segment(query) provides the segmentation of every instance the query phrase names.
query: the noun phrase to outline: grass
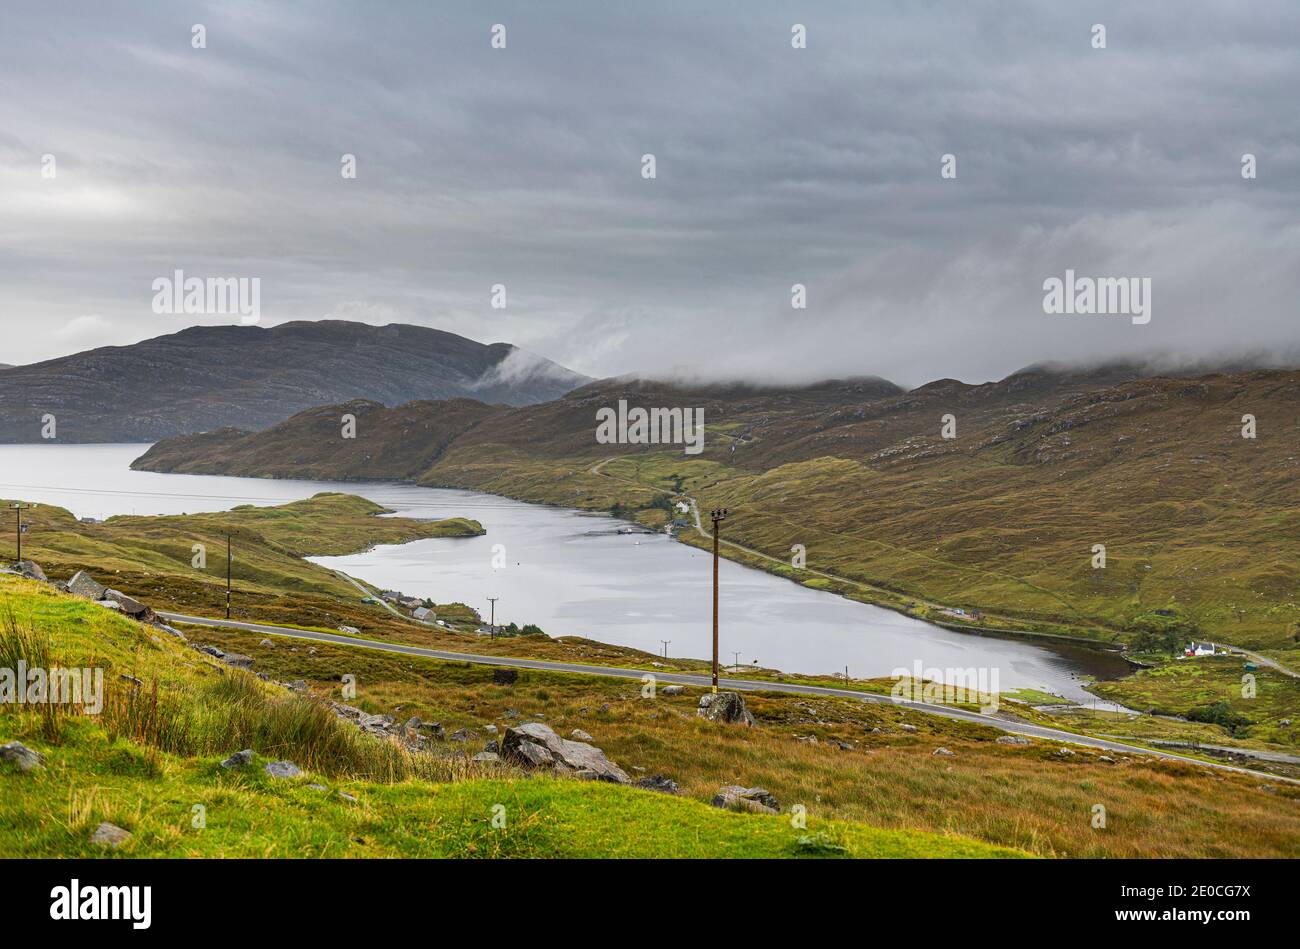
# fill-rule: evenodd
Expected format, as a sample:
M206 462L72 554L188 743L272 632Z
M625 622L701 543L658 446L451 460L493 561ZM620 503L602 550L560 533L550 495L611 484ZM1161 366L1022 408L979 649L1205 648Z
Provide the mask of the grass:
M688 796L704 804L725 783L765 786L785 807L801 802L817 820L846 821L902 831L955 834L1043 856L1199 857L1292 855L1300 845L1300 789L1279 782L1275 793L1262 788L1267 779L1230 774L1181 763L1119 755L1113 763L1085 750L1062 758L1052 742L1023 747L995 744L999 732L981 725L943 719L885 705L767 693L746 696L761 725L755 729L717 729L694 715L699 689L688 688L684 696L641 699L638 683L523 670L515 686L496 685L489 668L333 646L314 646L275 637L267 648L234 631L213 632L214 643L256 656L256 667L279 678L305 678L317 696L336 695L340 670L358 677L358 704L367 711L440 720L449 731L464 727L485 740L488 722L502 730L514 721L540 716L560 734L583 728L631 775L666 774L678 782ZM1105 833L1091 827L1092 806L1104 804L1111 818ZM940 745L955 752L953 759L933 756Z
M3 637L7 656L26 651L34 629L45 638L52 663L101 666L112 685L104 715L69 714L55 735L42 730L39 711L13 705L0 709L0 742L19 739L46 756L47 768L24 773L8 767L0 771L0 854L31 857L105 856L88 841L99 821L111 821L134 835L115 856L352 857L356 856L475 857L782 857L842 855L862 857L1005 857L1024 853L943 832L901 832L812 814L807 828L795 827L789 817L734 814L710 807L703 801L608 785L534 776L469 761L466 747L449 743L430 756L410 753L390 742L370 739L327 713L312 699L288 694L246 672L216 665L175 638L32 582L0 576L0 611L12 610L22 634ZM308 772L302 779L272 780L259 766L274 757L292 760ZM253 768L224 770L219 760L246 745L259 752ZM248 647L267 653L257 661L268 669L296 655L280 647ZM363 654L328 671L357 667L365 684L378 672ZM505 827L493 826L494 814L505 813ZM303 662L316 663L319 655L303 651ZM134 689L122 675L142 681Z

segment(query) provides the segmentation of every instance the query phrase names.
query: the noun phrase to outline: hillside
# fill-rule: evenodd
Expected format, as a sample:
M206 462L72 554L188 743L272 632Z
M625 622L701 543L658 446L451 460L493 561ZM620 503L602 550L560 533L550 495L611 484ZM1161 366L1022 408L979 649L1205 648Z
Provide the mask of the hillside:
M181 856L248 857L785 857L810 856L901 857L1017 857L1024 853L951 834L879 829L853 822L810 817L808 832L793 830L789 816L739 814L689 798L597 782L528 775L513 767L472 761L463 746L451 741L422 752L370 735L325 711L324 703L237 669L218 666L180 640L34 583L0 575L0 656L15 667L19 658L42 666L105 669L104 709L93 715L55 706L5 706L0 712L0 744L18 741L44 757L43 765L26 771L0 762L0 851L10 857ZM106 820L131 835L112 852L91 842L92 832ZM300 777L274 778L262 766L274 760L292 760L304 770ZM227 769L219 762L247 746L259 753L247 766ZM504 806L505 827L490 825L496 805ZM514 691L498 685L499 698Z
M733 546L728 554L797 579L938 620L946 606L985 611L987 624L1103 638L1131 638L1169 612L1198 633L1294 662L1300 659L1300 607L1294 597L1300 578L1300 452L1300 372L1276 370L1141 379L1127 366L1087 373L1038 368L981 386L944 379L902 394L887 382L841 382L800 389L684 388L644 381L606 380L547 403L491 412L427 453L404 443L402 462L383 468L386 476L585 508L613 509L658 527L666 521L664 498L689 493L703 509L724 504L734 510L727 539L778 561L766 561ZM288 475L305 469L317 477L365 477L359 453L391 454L391 425L377 425L342 452L303 419L241 440L235 453L221 435L160 443L135 463L142 469ZM639 406L703 406L707 447L698 457L665 446L601 445L594 438L596 410L622 399ZM464 409L432 403L405 408L407 432L447 433ZM787 564L794 544L807 548L807 566L849 583L801 573ZM955 416L956 439L941 438L941 418ZM1242 438L1242 417L1256 418L1257 438ZM1106 547L1106 568L1092 567L1096 543Z
M757 722L750 728L708 722L694 714L698 690L646 699L624 681L529 670L502 684L488 667L323 644L306 650L302 642L263 634L189 628L190 642L246 654L253 672L220 664L176 637L36 583L0 575L0 655L4 662L104 668L105 702L100 714L78 714L65 708L8 704L0 708L0 745L16 740L44 756L44 767L25 772L0 762L0 852L28 856L96 856L107 852L90 843L91 833L105 820L132 834L117 856L791 857L806 856L908 857L1103 856L1263 857L1292 855L1300 838L1295 786L1155 758L1063 750L1049 742L1003 743L996 729L858 701L758 693L748 699ZM672 793L554 776L474 755L484 742L525 721L544 721L560 735L580 727L629 775L664 776ZM356 706L369 715L436 723L446 737L413 746L395 737L375 737L327 711L343 670L357 676ZM781 814L732 813L708 804L721 785L738 782L769 790ZM263 771L270 761L291 761L304 771L300 777L275 779ZM224 768L219 762L244 747L256 752L248 767ZM1097 801L1106 803L1108 826L1100 832L1087 819ZM806 829L791 820L796 804L806 805ZM504 806L505 827L491 826L497 804Z
M232 427L258 430L305 408L357 398L394 406L414 400L471 397L487 402L519 405L552 399L587 381L584 377L504 343L483 344L440 330L397 324L379 327L343 321L290 322L269 328L254 326L193 327L128 346L108 347L0 371L0 442L36 442L42 438L42 417L52 414L57 421L57 439L67 442L151 441L167 436Z

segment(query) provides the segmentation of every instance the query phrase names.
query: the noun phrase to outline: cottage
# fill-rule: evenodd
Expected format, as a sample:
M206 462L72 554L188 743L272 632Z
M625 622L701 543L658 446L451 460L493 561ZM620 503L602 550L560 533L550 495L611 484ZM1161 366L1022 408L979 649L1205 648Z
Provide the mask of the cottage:
M421 606L412 611L413 618L422 622L431 621L436 618L433 610L426 607Z
M414 597L403 597L397 601L400 605L409 610L415 610L423 605L423 601Z
M1217 649L1213 643L1195 642L1190 642L1185 649L1185 656L1191 657L1198 656L1214 655Z

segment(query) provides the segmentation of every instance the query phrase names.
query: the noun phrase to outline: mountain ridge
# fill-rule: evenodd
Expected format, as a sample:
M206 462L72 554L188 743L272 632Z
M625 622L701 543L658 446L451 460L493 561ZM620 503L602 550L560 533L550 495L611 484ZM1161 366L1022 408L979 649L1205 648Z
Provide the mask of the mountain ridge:
M46 415L54 416L56 439L67 442L145 441L231 426L261 430L302 409L358 398L394 405L422 399L474 398L487 403L524 404L550 400L586 382L588 378L507 343L484 344L444 331L405 324L381 326L330 320L290 322L267 328L256 326L195 326L125 346L108 346L0 371L0 443L40 442Z

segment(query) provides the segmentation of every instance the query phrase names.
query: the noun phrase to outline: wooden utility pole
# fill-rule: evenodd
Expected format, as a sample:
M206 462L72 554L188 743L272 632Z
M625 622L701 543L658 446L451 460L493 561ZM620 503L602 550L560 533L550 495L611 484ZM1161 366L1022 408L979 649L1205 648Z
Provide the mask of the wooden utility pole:
M713 590L712 669L712 691L715 695L718 691L719 679L719 661L718 657L719 637L719 538L721 522L729 516L729 511L723 508L710 511L713 532Z
M488 597L491 607L490 634L491 639L495 639L495 603L500 597Z
M231 614L231 565L232 561L231 544L231 536L227 533L227 579L226 602L226 618L230 620Z
M16 562L22 562L22 556L21 543L24 530L22 522L22 511L26 508L34 507L37 505L25 505L21 502L15 502L13 506L16 512L16 541L17 553Z
M671 641L661 641L663 648L663 652L662 654L664 658L668 658L668 647L671 643Z

